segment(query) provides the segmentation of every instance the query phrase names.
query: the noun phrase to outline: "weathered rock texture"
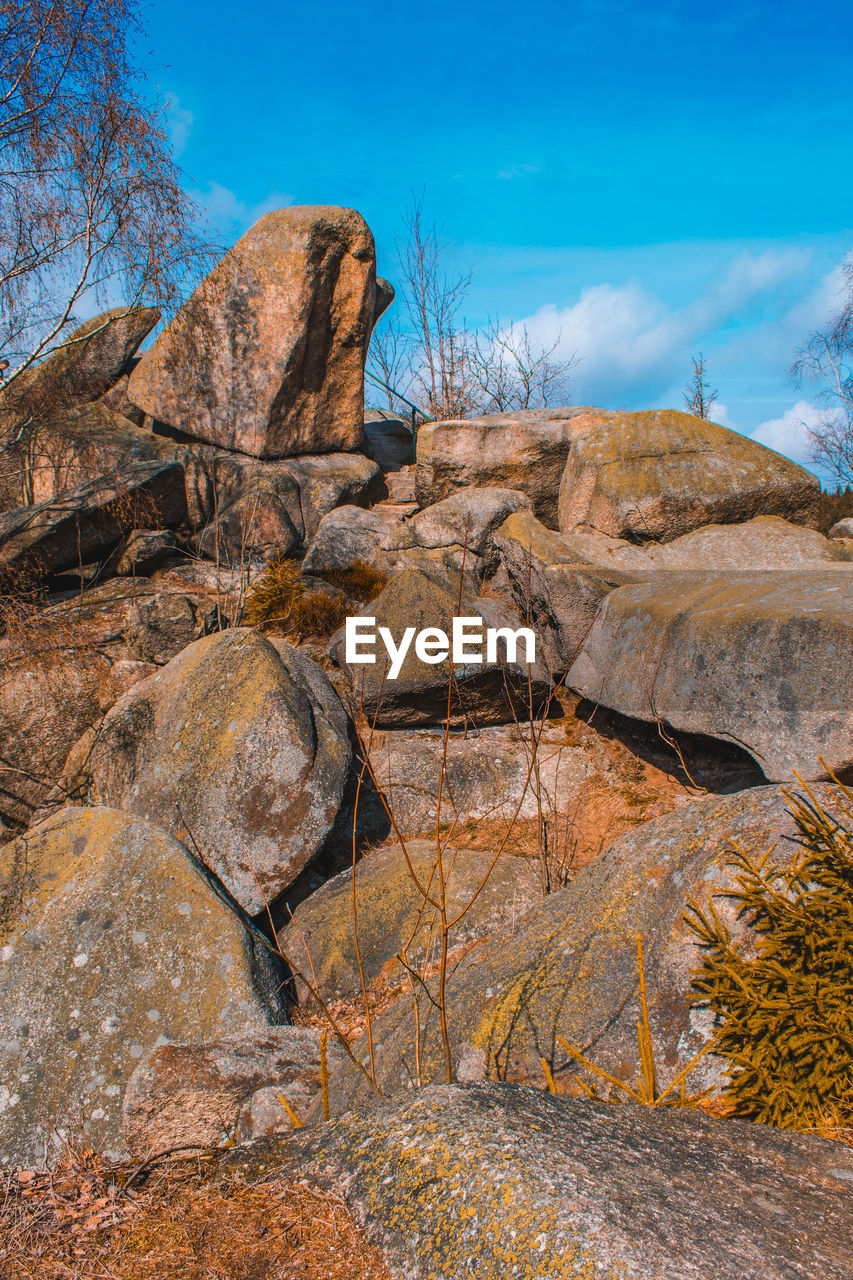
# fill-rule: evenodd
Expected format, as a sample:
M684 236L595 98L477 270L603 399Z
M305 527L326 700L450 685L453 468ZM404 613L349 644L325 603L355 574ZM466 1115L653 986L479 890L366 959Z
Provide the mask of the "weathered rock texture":
M100 478L41 503L0 515L0 574L48 574L87 564L115 546L123 535L138 527L170 527L180 524L187 514L182 470L176 463L139 462L130 464L109 478Z
M475 732L450 733L446 743L441 729L372 730L369 751L372 773L393 814L399 832L434 837L440 790L442 823L453 824L459 835L455 843L474 843L493 854L505 839L508 852L530 855L538 866L545 843L550 884L556 888L568 874L592 859L625 830L689 800L681 783L658 767L667 761L641 759L635 750L597 732L595 726L605 713L600 712L589 725L572 715L528 724L486 726ZM745 785L758 779L758 769L748 781L702 777L714 787ZM699 773L702 766L690 755L690 768ZM536 762L533 768L533 742L536 746Z
M458 584L462 574L467 588L476 587L496 555L493 535L511 513L528 510L530 501L522 492L497 488L473 488L459 492L404 519L401 508L378 506L368 511L343 505L322 518L303 562L302 573L311 576L352 568L359 560L389 575L408 569L420 571L443 585Z
M215 599L199 591L125 579L110 581L41 611L16 618L10 610L6 634L0 641L0 816L11 825L26 825L43 806L59 807L69 799L89 795L89 757L96 741L93 729L118 698L193 641L225 624Z
M567 685L588 698L630 716L734 742L750 752L770 780L826 777L821 755L831 770L840 773L853 767L853 715L849 695L853 661L853 581L847 568L835 570L717 575L669 573L648 582L621 587L608 596L567 676Z
M740 523L757 515L775 515L816 528L820 487L817 479L798 465L759 444L725 428L682 412L668 410L618 414L575 419L575 435L560 486L558 519L561 532L588 531L624 538L667 542L707 523Z
M846 539L831 541L816 531L775 516L758 516L737 524L709 524L665 543L648 542L642 547L628 541L599 533L577 532L558 534L546 528L528 512L520 511L509 516L498 532L502 538L510 538L547 564L590 564L602 569L639 570L667 569L742 570L778 570L835 565L853 562L853 555Z
M548 527L556 527L558 492L575 432L575 420L592 411L579 408L556 408L491 415L423 424L417 434L416 498L422 507L436 503L459 488L492 486L523 491L531 500L534 512Z
M0 1159L4 1164L31 1166L58 1155L52 1130L113 1154L122 1154L121 1103L127 1080L144 1052L169 1040L204 1040L235 1033L245 1026L263 1027L272 1017L271 1006L256 986L256 962L248 933L197 872L186 849L164 831L130 815L102 808L65 810L0 851Z
M403 420L386 411L368 411L365 415L365 453L379 464L383 471L397 471L414 463L414 441L411 420Z
M282 642L276 648L253 630L226 631L196 642L119 701L104 720L92 765L94 792L100 802L137 813L192 841L238 901L253 915L281 894L320 848L339 812L351 754L346 714L323 672L304 655Z
M433 907L427 906L413 879L402 849L396 845L373 851L356 865L355 894L358 945L364 976L369 983L389 964L389 980L402 987L405 971L393 961L403 948L409 965L420 965L428 954L435 961L440 949L440 926ZM457 917L471 902L470 910L451 931L450 946L455 949L499 930L511 932L517 920L543 897L539 868L526 858L506 856L488 874L495 855L452 846L443 851L442 858L450 919ZM345 871L324 884L295 909L289 922L277 935L289 966L305 976L324 998L353 994L362 991L353 923L353 872ZM434 895L438 879L436 841L414 840L406 843L406 853L420 884ZM308 993L299 983L302 998Z
M398 646L407 629L439 628L450 638L454 615L483 618L483 635L488 627L509 627L513 632L524 624L500 601L463 594L460 613L458 589L441 584L415 569L398 573L376 599L361 612L376 619L375 664L346 663L344 632L337 632L330 645L330 655L344 673L350 686L352 710L362 712L369 722L381 727L437 724L448 715L448 685L452 686L449 710L454 723L503 723L534 714L549 692L549 675L541 663L531 664L529 688L524 642L519 644L515 661L506 662L503 644L498 649L498 662L487 662L484 645L481 661L454 665L448 657L430 665L417 658L413 639L396 679L389 680L390 662L377 630L386 626ZM532 698L532 709L527 706L528 696Z
M580 651L605 598L618 587L645 578L649 573L622 567L615 561L602 556L603 564L587 563L569 549L560 549L561 538L547 530L527 540L517 524L525 512L506 521L492 540L501 561L489 584L490 594L501 594L510 601L536 633L538 650L554 678L561 679ZM535 544L542 556L530 550Z
M603 1069L634 1087L640 1076L636 1031L640 1014L637 934L643 937L651 1025L659 1080L664 1088L706 1043L711 1033L712 1015L690 1003L691 973L701 964L702 950L683 917L690 896L703 903L709 893L724 893L735 884L735 874L724 865L734 842L758 857L776 844L775 857L784 865L799 851L798 832L781 787L763 787L732 796L704 798L624 834L561 891L550 896L522 919L512 936L499 934L463 958L448 980L446 1005L455 1079L494 1079L529 1082L544 1088L543 1057L562 1087L572 1087L578 1067L555 1039L559 1033ZM402 1000L373 1022L379 1084L386 1093L405 1087L413 1070L411 1001ZM420 1052L420 1071L425 1084L442 1081L444 1068L439 1027L431 1021ZM353 1069L347 1068L334 1084L335 1110L342 1111L370 1091ZM706 1054L688 1078L689 1089L720 1085L726 1061ZM715 906L737 942L748 950L752 933L734 903L716 898ZM833 812L833 788L817 788L826 807Z
M830 529L828 535L829 539L835 539L848 540L853 539L853 517L846 517L835 523Z
M366 224L356 211L328 206L296 206L264 214L213 270L131 374L129 399L146 412L195 438L263 458L358 449L364 440L363 369L377 307L374 240Z
M850 1219L853 1206L853 1152L841 1144L736 1121L716 1122L697 1113L569 1100L533 1090L484 1085L465 1088L445 1084L385 1101L368 1115L352 1114L292 1137L263 1141L223 1157L224 1169L255 1183L289 1175L316 1179L342 1192L371 1239L381 1247L394 1274L412 1280L475 1280L602 1277L645 1280L847 1280L853 1267Z
M72 332L63 347L23 373L12 382L0 400L0 414L41 415L98 399L108 392L124 373L132 356L160 319L160 312L155 308L135 308L117 307L93 317Z
M299 1116L320 1089L320 1032L307 1028L271 1026L230 1038L206 1043L182 1044L172 1043L153 1048L138 1064L131 1077L123 1101L124 1138L131 1153L143 1157L180 1147L212 1147L233 1140L238 1134L244 1109L251 1113L253 1094L272 1085L276 1094L282 1094ZM294 1127L284 1107L278 1106L282 1132ZM337 1056L333 1048L329 1056L336 1063Z

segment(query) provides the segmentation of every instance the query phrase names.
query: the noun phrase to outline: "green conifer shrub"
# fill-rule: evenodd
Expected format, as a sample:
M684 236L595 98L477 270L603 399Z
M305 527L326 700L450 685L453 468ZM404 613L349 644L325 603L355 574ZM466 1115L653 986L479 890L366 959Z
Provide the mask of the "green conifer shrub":
M757 860L735 844L727 865L736 873L736 888L723 895L740 903L756 938L749 955L732 937L710 899L703 908L691 900L686 918L706 950L704 962L694 975L695 1000L714 1011L718 1026L713 1052L728 1059L726 1099L737 1116L781 1127L838 1136L853 1128L853 792L839 785L838 816L831 816L808 786L804 795L786 796L802 840L801 850L787 866L774 859L775 846Z

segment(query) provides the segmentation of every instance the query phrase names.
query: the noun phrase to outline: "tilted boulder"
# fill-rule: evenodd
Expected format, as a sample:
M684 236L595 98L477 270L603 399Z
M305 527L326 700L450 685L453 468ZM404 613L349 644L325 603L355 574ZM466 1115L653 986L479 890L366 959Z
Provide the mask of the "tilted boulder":
M186 848L158 827L113 809L71 809L61 812L0 851L0 899L5 907L0 923L0 1160L5 1165L32 1166L64 1155L61 1138L81 1140L111 1156L127 1153L121 1130L122 1098L130 1075L146 1051L172 1040L209 1040L284 1018L281 997L275 994L284 974L256 951L250 934L197 871Z
M726 428L682 412L667 410L597 415L574 419L575 434L559 489L558 521L561 532L587 531L643 541L670 541L703 525L738 523L759 515L775 515L813 528L817 526L820 484L807 470L769 449Z
M93 787L100 802L145 816L193 844L241 905L255 915L280 896L322 846L340 807L351 757L346 713L323 672L303 654L282 642L275 647L254 631L238 628L197 641L117 703L104 720L92 764Z
M845 517L834 524L830 529L828 535L829 539L853 540L853 517Z
M648 1280L846 1280L853 1266L849 1221L853 1202L853 1153L843 1144L738 1121L717 1121L694 1111L628 1106L555 1097L546 1092L495 1085L461 1086L442 1084L382 1100L367 1114L354 1113L287 1137L274 1138L226 1153L218 1162L221 1172L255 1185L286 1177L308 1178L341 1194L372 1242L381 1248L393 1275L412 1280L526 1280L530 1278L619 1277Z
M528 541L524 535L530 531L522 522L525 512L506 521L495 533L494 546L501 562L489 582L489 592L509 599L536 634L539 650L553 677L561 679L578 654L606 597L618 587L644 578L649 573L622 567L615 556L605 565L578 560L579 552L570 546L572 538L562 539L541 526ZM600 559L608 560L606 548ZM538 546L539 556L530 549Z
M126 370L131 359L161 317L158 309L117 307L89 319L73 331L59 348L39 363L26 370L12 382L0 398L0 415L39 416L99 399L114 386Z
M187 450L173 441L140 428L102 401L69 407L63 405L41 418L27 441L26 454L19 459L17 469L0 488L0 502L3 510L50 500L67 491L90 483L100 476L106 481L122 473L130 464L183 461Z
M834 569L716 574L668 572L641 583L621 587L608 595L568 674L567 685L585 697L628 716L733 742L749 751L770 781L793 779L795 772L808 779L826 777L826 768L839 773L853 765L853 711L848 693L853 672L853 578L848 567Z
M0 576L27 574L52 574L89 563L113 549L121 538L135 528L169 528L181 524L186 515L186 502L182 469L176 462L132 462L109 477L102 477L36 505L16 509L0 516Z
M575 1077L585 1073L555 1038L559 1034L604 1070L635 1089L640 1078L637 1031L640 1013L637 937L642 936L650 1022L660 1086L663 1090L710 1040L715 1015L690 1001L692 973L700 967L705 952L684 918L690 897L706 910L709 893L724 925L746 955L756 938L737 902L724 896L737 885L737 872L728 865L734 843L757 858L775 846L773 857L780 866L789 866L802 850L801 836L781 786L753 788L733 796L706 796L621 835L562 890L552 894L520 920L511 936L500 932L461 960L447 980L445 1007L456 1080L510 1080L544 1086L543 1058L561 1088L576 1089ZM399 1000L373 1022L378 1084L386 1094L406 1087L412 1071L418 1069L425 1084L445 1079L441 1030L431 1022L422 1039L417 1066L413 1060L411 998ZM341 1111L370 1096L370 1085L348 1064L333 1084L333 1109ZM721 1087L727 1060L709 1053L699 1059L687 1082L689 1091ZM816 794L828 812L840 814L838 788L819 786ZM366 1050L362 1039L355 1048L357 1058Z
M358 449L364 441L364 361L374 321L388 294L377 289L374 238L357 211L329 206L294 206L265 214L221 260L133 371L127 391L131 401L150 415L195 438L264 459Z
M487 662L484 644L480 660L454 665L449 657L426 664L417 655L413 638L396 678L390 679L391 663L377 629L386 627L398 646L407 630L440 629L451 638L454 615L483 618L483 634L488 627L518 629L524 625L517 614L499 600L479 598L464 591L460 614L458 586L431 578L419 570L407 569L400 572L361 613L375 619L376 639L373 664L347 663L344 631L333 636L329 651L334 662L341 667L350 686L351 709L379 727L439 724L448 716L448 691L450 687L449 714L454 724L505 723L534 714L548 695L550 684L547 671L539 659L531 665L529 685L524 642L520 640L515 658L509 662L503 642L497 648L497 661Z
M575 421L597 411L580 408L555 408L486 415L481 417L425 423L417 431L416 497L421 507L435 504L456 490L474 486L519 490L527 494L537 517L550 527L557 528L557 501L561 480L576 432Z

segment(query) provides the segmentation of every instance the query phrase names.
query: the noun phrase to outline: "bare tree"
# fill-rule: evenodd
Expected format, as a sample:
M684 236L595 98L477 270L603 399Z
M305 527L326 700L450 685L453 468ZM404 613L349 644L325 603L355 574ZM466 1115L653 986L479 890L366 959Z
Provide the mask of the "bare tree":
M374 386L379 388L391 412L400 409L399 401L410 392L414 373L413 362L413 336L404 329L398 317L392 315L382 318L371 338L366 369L366 377Z
M471 283L471 274L448 276L440 261L446 246L440 242L437 226L426 227L423 218L423 202L421 198L414 203L405 220L407 236L398 253L404 289L404 306L413 339L413 389L427 414L435 419L463 416L475 407L469 356L471 338L459 313Z
M172 159L164 125L164 109L144 102L140 76L130 59L129 42L139 25L135 0L0 0L0 353L9 363L0 376L1 390L38 360L63 346L71 329L94 303L119 294L129 309L144 300L168 309L176 303L188 274L207 263L207 247L192 227L197 212L182 188L180 173Z
M718 391L709 387L706 377L704 356L700 353L697 357L692 357L693 373L684 391L684 400L687 410L695 416L704 419L708 419L713 405L718 398Z
M798 384L808 379L822 384L818 397L826 410L818 422L808 428L811 457L817 464L836 477L841 484L853 484L853 264L844 268L847 296L843 306L826 327L813 333L799 352L792 367L792 377Z
M526 325L506 325L497 319L490 320L485 330L475 336L470 356L480 407L486 412L534 409L567 402L569 394L569 373L577 363L577 356L562 361L554 356L560 345L560 333L548 348L534 345Z
M415 202L406 218L406 237L398 249L405 323L388 321L374 337L367 377L415 401L425 417L436 419L464 416L468 414L542 407L568 398L568 374L577 361L556 359L560 336L548 348L536 346L525 324L514 325L491 319L481 332L470 329L461 311L471 283L471 273L449 275L443 267L444 246L435 225L425 225L422 199ZM389 394L389 406L394 404L394 394Z

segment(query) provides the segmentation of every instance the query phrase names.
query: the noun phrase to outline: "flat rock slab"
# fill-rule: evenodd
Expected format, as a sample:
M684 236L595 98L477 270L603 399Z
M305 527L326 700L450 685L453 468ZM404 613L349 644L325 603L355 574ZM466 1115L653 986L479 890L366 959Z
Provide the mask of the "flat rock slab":
M670 541L707 523L736 523L766 513L816 528L821 484L812 474L783 456L729 429L673 409L627 413L594 414L574 420L575 435L560 486L558 520L561 532L587 531L644 541Z
M853 1150L840 1144L736 1121L712 1121L698 1113L569 1100L525 1088L444 1085L387 1100L366 1115L352 1114L286 1139L266 1139L229 1154L220 1167L251 1182L271 1182L292 1172L338 1189L400 1280L545 1280L848 1280L853 1268Z
M261 911L282 893L317 852L330 831L341 803L352 754L345 711L322 670L303 654L283 642L275 647L252 629L234 629L197 641L120 700L105 718L92 764L95 793L100 801L141 815L195 844L235 898L251 915Z
M364 360L376 313L387 298L377 294L374 236L356 210L325 206L295 206L264 214L204 280L151 349L142 358L130 378L128 396L141 410L193 437L256 457L272 458L359 448L364 438Z
M4 1165L38 1166L62 1153L52 1131L119 1156L126 1151L121 1131L121 1100L130 1075L145 1052L170 1040L204 1040L230 1035L249 1025L262 1029L280 1009L263 992L250 935L195 869L187 849L158 827L115 810L68 808L3 849L0 856L0 1161Z
M791 780L796 772L809 780L827 776L819 757L837 774L853 766L853 713L849 693L853 671L853 581L847 568L766 573L688 574L674 571L643 583L624 586L608 595L567 676L567 685L587 698L629 716L727 740L748 750L770 781Z

